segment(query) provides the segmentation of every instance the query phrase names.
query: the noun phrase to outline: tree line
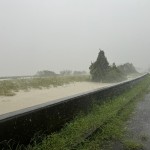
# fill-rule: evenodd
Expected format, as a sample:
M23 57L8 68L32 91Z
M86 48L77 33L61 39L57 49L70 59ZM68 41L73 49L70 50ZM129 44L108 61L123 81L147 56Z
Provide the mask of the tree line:
M127 78L127 75L132 74L138 73L132 63L126 63L122 65L118 66L117 67L115 63L114 62L111 66L109 63L107 59L103 50L100 50L100 51L96 60L94 63L91 63L90 67L89 67L92 80L94 81L103 82L116 82L124 80Z
M99 51L98 56L95 62L91 63L90 67L89 68L92 81L101 82L118 82L127 79L127 76L131 74L136 74L138 73L132 63L126 63L122 65L116 66L116 64L115 63L111 64L110 65L105 55L105 52L102 50ZM79 75L86 75L89 74L85 71L78 71L64 70L59 72L61 73L58 74L53 71L45 70L41 71L38 71L35 76L41 77L56 76L62 76Z
M61 73L58 74L53 71L45 70L41 71L38 71L35 76L43 77L54 76L64 76L79 75L87 75L87 72L85 71L78 71L64 70L59 72Z

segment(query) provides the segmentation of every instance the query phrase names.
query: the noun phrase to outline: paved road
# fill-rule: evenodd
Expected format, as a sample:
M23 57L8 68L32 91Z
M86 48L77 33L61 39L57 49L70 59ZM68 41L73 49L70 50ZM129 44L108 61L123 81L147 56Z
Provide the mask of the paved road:
M141 101L138 103L132 118L129 120L128 124L128 128L130 132L130 138L133 139L137 140L138 142L143 144L144 146L144 150L150 150L150 93L148 94L144 97L143 101Z

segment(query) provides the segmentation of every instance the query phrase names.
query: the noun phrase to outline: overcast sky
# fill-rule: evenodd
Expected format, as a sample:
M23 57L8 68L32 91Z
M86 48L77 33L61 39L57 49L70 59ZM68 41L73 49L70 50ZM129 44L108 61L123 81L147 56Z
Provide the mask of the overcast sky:
M150 0L0 0L0 76L23 75L31 75L40 70L51 70L57 72L68 69L71 70L88 70L90 63L96 59L100 48L104 50L107 58L110 63L116 62L116 65L131 62L137 67L144 68L148 68L150 64Z

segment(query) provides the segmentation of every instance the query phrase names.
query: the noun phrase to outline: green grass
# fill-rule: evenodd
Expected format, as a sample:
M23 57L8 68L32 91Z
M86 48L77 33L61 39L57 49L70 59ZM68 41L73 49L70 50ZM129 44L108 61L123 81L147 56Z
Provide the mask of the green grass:
M127 150L143 150L143 145L142 144L137 142L133 140L127 140L125 141L124 142L124 149Z
M53 86L56 87L56 86L60 86L64 84L69 84L67 83L74 82L89 81L90 79L91 78L87 75L83 75L85 76L64 76L48 77L41 77L25 79L18 79L6 80L0 81L0 96L11 96L16 95L14 94L20 90L24 90L26 91L31 89L32 88L40 89L45 88L49 88Z
M149 86L150 82L150 77L146 77L145 79L138 84L117 97L112 99L106 103L102 105L94 105L92 111L87 115L81 114L77 117L71 122L67 124L66 125L60 132L54 133L43 138L42 142L38 143L36 142L36 138L33 145L29 145L24 149L27 150L68 150L72 149L85 150L98 150L103 149L105 150L110 149L115 145L112 145L116 142L121 143L122 146L127 149L134 149L134 145L138 147L137 144L129 141L125 143L124 135L126 130L124 124L131 114L138 99L143 96L143 95L147 90ZM87 138L88 137L86 136L96 130L91 136Z

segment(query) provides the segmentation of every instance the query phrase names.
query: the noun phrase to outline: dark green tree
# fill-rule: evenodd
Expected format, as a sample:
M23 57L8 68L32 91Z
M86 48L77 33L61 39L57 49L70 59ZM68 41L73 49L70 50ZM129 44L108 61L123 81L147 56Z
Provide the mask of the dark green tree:
M99 54L98 55L97 60L93 63L91 63L90 68L89 66L91 77L92 75L92 80L97 81L103 81L105 77L105 76L109 70L110 66L109 68L109 64L106 57L105 58L105 54L103 50L100 50Z
M119 82L126 79L125 75L119 70L115 63L113 63L112 66L110 66L109 70L105 77L105 81L108 82Z

